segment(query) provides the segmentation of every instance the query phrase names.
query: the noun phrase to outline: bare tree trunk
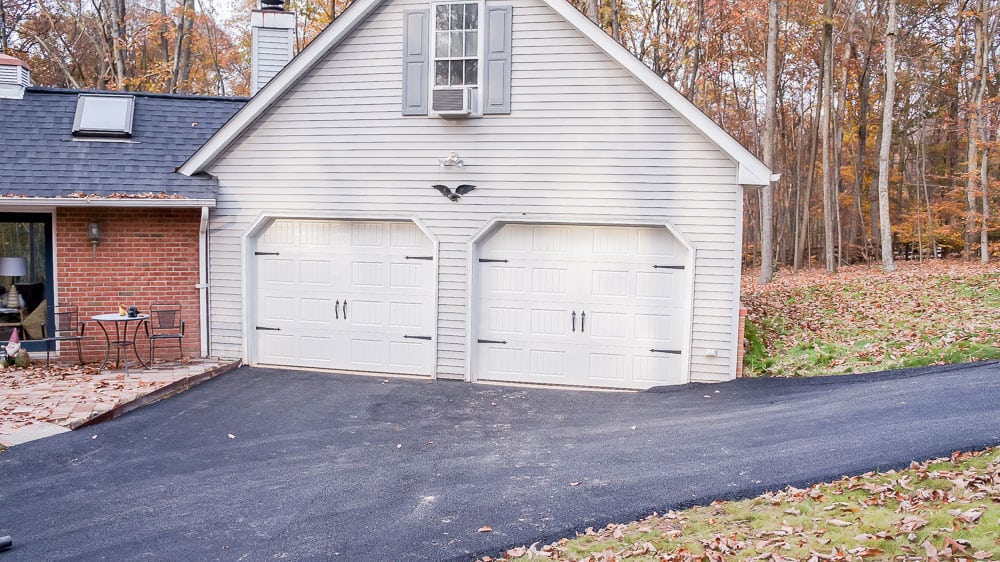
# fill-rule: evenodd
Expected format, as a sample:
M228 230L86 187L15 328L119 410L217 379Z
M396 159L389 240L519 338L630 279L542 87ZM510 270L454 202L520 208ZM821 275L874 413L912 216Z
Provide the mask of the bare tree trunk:
M988 189L988 150L984 149L982 154L981 173L980 178L984 191L982 201L982 225L980 233L981 253L981 262L985 264L990 262L989 233L989 228L988 224L990 215L990 209Z
M763 153L765 165L773 171L777 122L776 108L777 104L777 53L779 0L769 0L768 19L768 33L766 57L766 93L765 124ZM775 253L774 244L774 184L769 182L761 191L761 263L760 282L766 284L772 280L774 267L773 262Z
M824 86L821 101L822 106L821 113L820 130L822 155L823 193L824 254L827 273L836 273L837 269L834 248L834 209L836 196L834 189L831 156L832 89L833 59L833 0L824 0L824 19L821 58L824 69L823 74Z
M892 135L896 73L895 54L895 40L897 31L896 12L896 0L889 0L889 8L887 28L885 39L885 98L883 106L882 132L879 159L878 191L881 250L884 271L891 272L896 269L893 259L892 234L890 219L888 184L890 151Z
M590 19L596 24L600 25L599 8L599 0L587 0L587 14Z
M172 69L168 85L168 93L176 93L179 83L181 77L183 44L187 32L186 27L189 0L182 0L179 23L178 21Z
M620 22L619 5L618 0L609 0L611 14L612 36L616 42L621 42L621 35Z
M694 57L686 95L689 100L694 100L697 78L700 68L702 49L702 40L704 29L704 0L697 0L697 29L694 41Z
M979 214L977 202L979 173L978 154L978 146L981 139L980 122L983 95L982 88L984 80L983 61L984 24L986 0L980 0L974 19L974 48L972 84L970 90L969 111L967 123L967 160L966 183L967 214L964 235L963 253L965 260L973 260L972 249L976 236L976 222Z
M170 55L169 46L169 42L167 37L168 31L168 13L166 4L166 0L160 0L160 11L161 23L159 31L159 37L162 60L165 62L169 60Z
M3 0L0 0L0 54L7 54L8 50L8 45L6 21L6 14Z

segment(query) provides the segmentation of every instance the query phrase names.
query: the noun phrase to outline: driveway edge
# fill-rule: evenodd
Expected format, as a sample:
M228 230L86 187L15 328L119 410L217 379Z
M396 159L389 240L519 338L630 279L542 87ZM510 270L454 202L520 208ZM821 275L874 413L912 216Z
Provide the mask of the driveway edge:
M118 405L110 410L71 427L74 430L114 419L137 409L147 406L185 391L206 381L234 370L242 366L242 361L237 360L230 363L222 365L204 372L181 379L129 402Z

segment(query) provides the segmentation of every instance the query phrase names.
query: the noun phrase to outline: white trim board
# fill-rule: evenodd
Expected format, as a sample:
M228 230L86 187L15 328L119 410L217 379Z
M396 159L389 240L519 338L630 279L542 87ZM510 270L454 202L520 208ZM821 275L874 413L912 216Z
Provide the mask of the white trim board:
M306 74L386 0L355 0L341 16L322 32L181 166L178 171L189 176L204 171L227 150L230 145ZM704 113L575 8L566 0L541 0L555 11L648 88L737 164L737 184L758 186L767 185L772 181L772 173L764 164Z

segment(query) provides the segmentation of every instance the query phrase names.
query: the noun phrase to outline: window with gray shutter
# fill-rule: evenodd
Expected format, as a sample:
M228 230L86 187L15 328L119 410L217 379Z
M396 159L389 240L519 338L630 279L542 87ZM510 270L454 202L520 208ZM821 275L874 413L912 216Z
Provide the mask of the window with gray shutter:
M510 114L511 108L512 5L495 5L466 1L433 3L432 10L409 11L404 14L403 93L403 115L428 115L428 97L433 83L435 115L455 117L460 113L462 117L476 116L480 98L475 88L481 88L483 100L481 114ZM456 109L448 110L451 106L446 104L453 96Z
M409 11L404 15L403 66L403 115L427 115L428 111L429 49L429 37L428 10Z

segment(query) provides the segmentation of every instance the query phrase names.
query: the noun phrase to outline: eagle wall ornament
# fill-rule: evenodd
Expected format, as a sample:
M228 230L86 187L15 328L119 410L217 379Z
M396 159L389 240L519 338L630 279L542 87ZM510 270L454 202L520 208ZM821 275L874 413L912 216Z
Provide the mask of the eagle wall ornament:
M438 184L431 186L453 202L458 202L462 196L476 189L477 186L465 184L460 185L453 191L447 186Z

